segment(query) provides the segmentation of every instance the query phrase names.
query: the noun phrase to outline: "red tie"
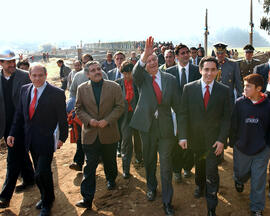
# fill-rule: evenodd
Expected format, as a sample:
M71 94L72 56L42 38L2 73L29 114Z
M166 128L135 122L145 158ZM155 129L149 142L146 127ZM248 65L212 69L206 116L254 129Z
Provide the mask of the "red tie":
M34 91L34 96L32 101L29 107L29 116L30 120L31 120L34 114L35 110L36 103L37 99L37 88L35 88Z
M207 108L208 103L210 96L209 87L210 86L206 85L206 90L204 96L204 104L206 110Z
M153 80L152 83L156 96L156 97L158 104L161 104L162 98L162 93L159 87L159 86L155 80L156 76L154 74L152 77Z

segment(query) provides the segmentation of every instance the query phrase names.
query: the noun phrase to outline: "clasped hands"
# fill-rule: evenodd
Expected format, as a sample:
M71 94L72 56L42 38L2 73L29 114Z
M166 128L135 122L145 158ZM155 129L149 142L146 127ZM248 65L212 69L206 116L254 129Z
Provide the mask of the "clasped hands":
M214 145L211 147L216 148L215 152L214 152L216 156L218 156L223 152L224 148L224 144L222 142L216 141ZM179 146L183 149L187 149L188 145L187 144L187 140L180 140L178 144L179 144Z
M103 119L103 120L98 121L94 119L91 119L90 121L90 125L93 127L97 127L102 128L106 127L108 124L108 122L107 121Z

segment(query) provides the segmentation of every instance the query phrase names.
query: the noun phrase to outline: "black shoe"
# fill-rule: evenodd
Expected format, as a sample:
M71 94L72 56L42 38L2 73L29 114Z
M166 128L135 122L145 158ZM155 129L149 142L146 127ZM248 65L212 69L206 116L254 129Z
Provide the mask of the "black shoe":
M169 203L163 203L163 206L165 213L166 216L173 216L174 215L174 211L173 206Z
M146 196L148 201L154 201L156 196L156 191L149 191L151 190L147 191Z
M203 197L204 195L204 189L202 187L198 186L196 186L194 193L194 197L197 198Z
M40 212L39 216L50 216L51 208L49 207L43 207Z
M251 211L251 216L263 216L263 215L262 211Z
M190 178L191 176L191 171L189 170L184 170L184 178Z
M24 182L20 185L16 186L15 191L17 193L23 192L24 191L29 188L33 187L35 184L34 182L28 183L24 183Z
M81 200L75 204L77 207L81 208L85 208L89 210L93 209L92 208L92 202L90 201Z
M121 152L117 150L117 157L121 158L122 156L121 157Z
M244 190L244 184L239 183L235 181L235 188L237 192L242 193Z
M115 181L108 181L107 184L107 189L110 190L114 190L116 188L116 184Z
M36 203L36 207L35 205L36 209L38 209L38 210L42 209L43 205L42 200L40 200Z
M207 216L216 216L215 210L214 209L212 210L208 210L208 212Z
M174 179L176 183L181 183L182 181L182 177L181 173L173 173Z
M7 200L3 198L0 198L0 208L5 208L9 207L10 200Z
M131 176L131 174L129 173L123 173L123 178L125 179L129 179Z
M82 166L77 164L78 163L73 163L68 167L71 169L77 171L82 171Z

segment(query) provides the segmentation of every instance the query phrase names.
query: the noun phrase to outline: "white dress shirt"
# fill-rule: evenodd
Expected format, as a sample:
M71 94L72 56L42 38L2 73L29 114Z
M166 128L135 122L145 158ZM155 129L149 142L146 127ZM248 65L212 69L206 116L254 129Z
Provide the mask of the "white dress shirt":
M38 101L44 90L47 84L46 80L42 86L37 88L37 98L35 108L37 107L38 103ZM31 90L31 96L30 105L34 97L34 92L36 87L33 86Z
M206 88L207 84L204 82L202 78L201 79L202 94L203 98L205 93L206 92ZM210 96L211 94L214 82L214 79L210 84L208 84L209 88Z
M161 78L160 70L159 69L156 75L155 73L156 78L155 76L155 81L156 81L161 91L162 91ZM139 61L140 66L144 67L146 64L141 61L141 58Z
M188 83L189 77L189 63L184 67L185 69L186 76L187 82L185 83ZM178 66L179 78L180 84L181 86L181 82L182 68L183 68L179 63L178 61Z

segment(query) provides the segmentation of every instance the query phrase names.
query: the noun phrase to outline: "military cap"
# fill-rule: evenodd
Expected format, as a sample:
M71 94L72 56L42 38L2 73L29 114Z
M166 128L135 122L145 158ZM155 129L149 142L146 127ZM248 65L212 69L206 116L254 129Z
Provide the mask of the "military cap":
M251 44L247 44L246 47L245 45L243 49L246 51L244 52L254 52L255 49L254 48Z
M226 51L226 47L229 45L220 42L215 44L214 45L214 46L217 52L222 52Z
M14 52L10 50L1 50L0 53L0 60L3 60L8 61L13 60L17 58Z

